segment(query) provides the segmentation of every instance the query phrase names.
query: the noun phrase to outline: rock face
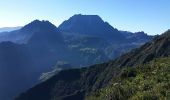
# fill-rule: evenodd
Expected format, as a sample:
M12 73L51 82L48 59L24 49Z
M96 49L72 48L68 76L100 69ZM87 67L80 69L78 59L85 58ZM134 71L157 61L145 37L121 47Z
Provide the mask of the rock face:
M139 65L144 64L154 59L155 58L166 57L170 55L170 31L168 31L163 34L162 35L155 38L151 41L149 42L137 49L135 49L130 52L123 55L115 60L105 63L92 66L87 68L77 69L64 70L58 73L54 76L46 81L42 83L37 85L34 87L23 93L18 97L14 100L71 100L78 99L82 100L83 99L92 92L97 90L108 85L109 81L120 74L122 68L126 66L134 67Z

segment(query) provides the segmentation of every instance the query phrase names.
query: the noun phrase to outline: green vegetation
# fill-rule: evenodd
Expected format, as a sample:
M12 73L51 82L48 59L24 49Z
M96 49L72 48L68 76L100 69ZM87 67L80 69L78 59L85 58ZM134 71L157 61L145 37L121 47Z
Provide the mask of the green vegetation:
M118 77L113 78L110 82L107 87L101 89L96 91L86 98L88 100L170 100L170 57L165 57L167 58L163 58L155 59L148 63L137 67L130 67L124 68L121 72Z

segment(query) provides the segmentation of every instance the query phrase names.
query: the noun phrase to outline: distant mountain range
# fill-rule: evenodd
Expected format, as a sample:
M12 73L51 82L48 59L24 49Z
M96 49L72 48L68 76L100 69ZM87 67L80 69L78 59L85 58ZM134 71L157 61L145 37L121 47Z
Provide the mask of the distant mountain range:
M169 65L170 57L169 59L170 53L170 31L168 31L161 35L162 36L155 37L152 41L148 42L139 48L133 50L112 61L106 63L94 65L87 68L65 70L61 71L46 81L39 84L30 89L23 93L18 97L14 100L85 100L83 99L92 100L115 100L138 99L145 100L143 99L151 100L158 99L156 100L163 99L169 99L169 94L167 94L170 89L169 85L170 77L169 71L170 69Z
M8 32L20 29L23 27L19 26L17 27L4 27L0 28L0 32Z
M116 58L129 51L134 48L136 48L149 41L153 39L154 36L150 36L143 32L139 32L135 33L120 31L110 25L102 20L99 16L95 15L82 15L78 14L80 15L75 15L69 19L63 22L58 28L54 25L48 21L42 21L36 20L28 24L21 28L21 29L9 32L4 32L0 33L0 74L1 78L0 87L0 99L5 100L10 100L18 94L41 81L37 80L40 78L44 81L52 77L61 70L65 69L86 67L92 65L102 63Z

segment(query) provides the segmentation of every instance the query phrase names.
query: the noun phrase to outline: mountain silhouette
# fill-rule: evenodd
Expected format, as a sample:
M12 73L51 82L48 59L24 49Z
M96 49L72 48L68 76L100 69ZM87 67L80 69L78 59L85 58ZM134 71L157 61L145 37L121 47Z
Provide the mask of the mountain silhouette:
M97 15L85 15L77 14L79 15L75 15L70 18L62 23L59 27L59 29L63 30L65 32L77 33L80 34L93 36L97 37L101 37L107 40L114 42L120 42L125 41L125 39L119 31L111 26L109 23L105 22Z
M11 99L13 97L21 91L25 90L27 88L38 82L38 77L44 72L51 70L51 66L55 65L56 62L59 57L63 53L65 49L63 49L65 45L64 45L60 31L54 25L47 21L43 21L35 20L22 28L19 30L13 31L10 36L13 38L17 38L21 39L22 43L24 40L24 44L20 43L18 44L11 42L4 42L0 43L0 56L1 54L0 61L0 67L1 71L0 76L4 76L5 77L1 78L3 82L0 83L0 92L1 94L0 99L7 100ZM13 87L14 84L19 84L20 81L16 81L19 80L23 80L22 84L16 87ZM13 76L13 79L10 79L11 76Z

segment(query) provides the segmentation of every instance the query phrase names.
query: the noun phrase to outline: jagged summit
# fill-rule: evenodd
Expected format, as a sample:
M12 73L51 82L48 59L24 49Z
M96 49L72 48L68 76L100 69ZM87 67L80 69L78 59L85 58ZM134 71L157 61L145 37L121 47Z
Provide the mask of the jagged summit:
M14 31L6 33L5 34L0 36L0 42L3 41L10 41L16 43L22 44L26 44L30 39L33 36L38 33L39 34L38 37L43 37L43 34L45 38L49 37L47 35L53 34L55 35L56 38L56 36L60 37L62 36L59 36L60 31L59 30L56 26L51 23L51 22L43 20L42 21L38 20L35 20L30 23L21 28L21 29ZM54 37L54 36L50 36L53 37Z
M49 30L47 31L51 30L49 31L54 30L58 30L56 26L51 23L51 22L44 20L41 21L36 19L37 20L35 20L28 24L24 26L21 30L22 31L46 31Z
M51 41L52 42L56 43L57 41L61 41L59 42L63 41L62 35L57 27L50 22L45 20L39 21L41 20L35 20L33 21L22 28L21 31L27 31L32 33L32 35L29 40L29 43L33 42L34 43L39 43L46 42L46 43Z

